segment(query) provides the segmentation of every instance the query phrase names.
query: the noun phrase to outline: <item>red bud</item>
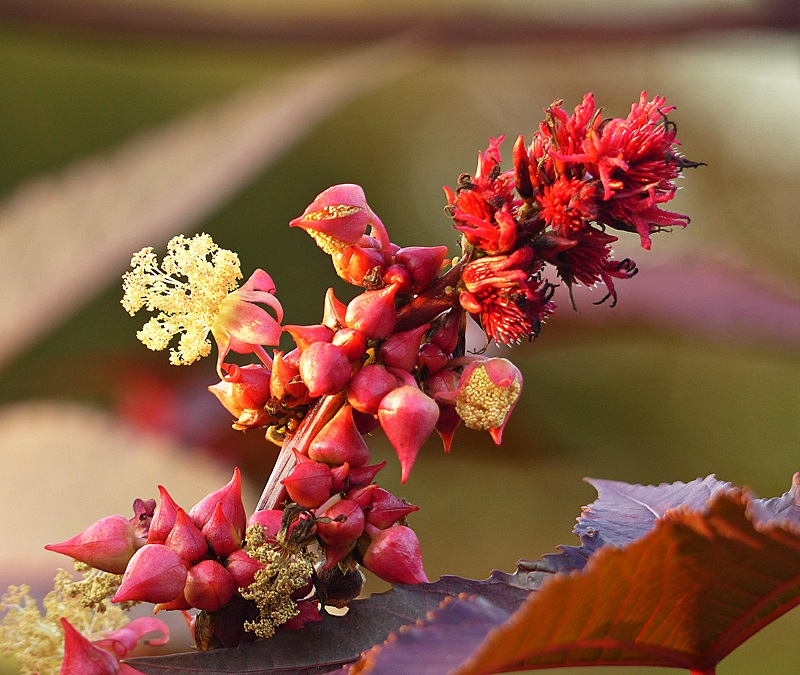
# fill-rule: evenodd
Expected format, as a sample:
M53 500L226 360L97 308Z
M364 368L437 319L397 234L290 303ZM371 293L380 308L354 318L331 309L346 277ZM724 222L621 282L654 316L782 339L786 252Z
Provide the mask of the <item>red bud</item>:
M334 520L328 523L321 522L317 523L317 534L325 545L326 559L323 569L328 569L345 557L354 547L357 540L363 532L365 519L363 512L356 502L346 499L340 499L323 513L318 513L317 517L328 517ZM343 520L336 520L337 517L343 517Z
M395 255L395 260L405 266L411 277L413 289L418 292L428 288L438 275L448 251L446 246L437 246L435 247L411 247L401 248Z
M376 414L381 400L391 391L398 387L397 378L386 370L382 364L368 364L358 371L349 382L346 393L349 403L358 411L370 414Z
M367 524L365 528L372 539L363 556L363 565L381 579L393 584L398 583L415 584L428 582L423 566L419 542L415 533L408 527L397 525L381 530Z
M343 328L336 331L332 340L333 344L341 347L350 362L358 361L365 355L367 344L367 339L365 335L359 331L349 328Z
M319 462L309 461L297 464L281 483L285 486L290 498L299 505L308 508L316 508L330 497L332 485L332 477L330 468L325 464Z
M114 574L122 574L135 552L141 545L131 521L120 515L115 515L100 519L79 534L66 541L56 544L50 544L44 547L47 550L67 555L92 567Z
M211 518L203 528L202 533L208 543L218 557L224 557L236 550L241 548L242 542L242 537L234 526L224 514L222 504L219 502Z
M187 576L186 565L177 552L168 546L157 544L147 544L136 552L129 563L123 576L121 584L112 600L113 602L140 601L154 603L169 603L183 592Z
M411 372L416 365L423 336L430 326L428 323L410 330L394 334L387 338L380 348L380 356L386 366Z
M439 414L439 409L436 402L417 388L412 386L404 386L390 392L381 402L378 412L380 424L396 451L401 465L401 483L406 481L420 448L430 433L434 430Z
M309 446L308 453L309 458L333 466L341 465L346 462L352 467L364 466L369 461L369 449L355 425L353 418L353 410L351 406L343 405L334 416L320 431Z
M352 367L347 357L341 348L330 343L317 342L312 344L302 353L299 363L300 374L312 398L339 392L347 386L352 373Z
M221 564L213 560L203 560L188 571L184 594L186 599L193 608L209 611L216 611L228 603L236 590L236 586L232 576Z
M300 350L303 351L311 344L317 342L331 342L333 335L332 329L324 325L318 324L309 326L293 325L285 325L283 330L290 334Z
M179 554L182 560L188 563L192 563L205 557L208 553L208 542L183 509L178 507L175 525L166 540L165 545L174 550Z
M348 304L345 318L347 327L356 329L364 333L368 337L374 339L382 339L388 337L393 332L396 321L395 297L397 290L397 286L387 286L381 290L366 291L357 296Z
M228 519L243 537L247 518L242 500L241 489L241 475L237 466L234 471L231 481L222 488L206 496L189 511L189 516L200 531L211 517L218 503L222 503L223 511Z
M243 549L238 549L230 554L227 559L225 566L238 588L245 588L252 584L255 579L255 575L257 571L264 568L264 564L252 557Z
M153 518L151 522L148 534L148 543L163 543L166 539L175 524L178 506L166 489L159 484L160 501L154 512Z

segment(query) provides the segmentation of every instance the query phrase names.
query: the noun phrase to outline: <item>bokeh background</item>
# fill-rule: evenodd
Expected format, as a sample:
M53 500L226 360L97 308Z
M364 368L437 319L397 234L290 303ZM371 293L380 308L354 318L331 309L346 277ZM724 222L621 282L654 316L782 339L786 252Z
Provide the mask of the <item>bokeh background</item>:
M4 506L0 583L30 583L42 594L60 561L40 547L64 539L106 514L128 513L134 496L153 497L160 482L185 506L227 481L234 465L244 469L253 506L276 455L259 432L233 432L228 415L204 389L216 380L212 360L187 368L168 367L166 355L149 353L134 337L144 319L131 319L120 307L120 279L134 250L152 244L159 252L176 233L209 232L220 245L239 252L245 274L260 266L273 275L290 323L318 323L325 289L332 285L341 299L353 296L308 237L286 226L322 189L339 182L359 182L398 245L456 245L440 189L470 170L490 137L506 133L505 158L515 137L535 130L545 106L562 97L568 110L591 90L608 115L623 117L642 91L667 96L686 156L709 165L686 174L673 209L692 216L688 229L655 236L652 253L641 250L634 235L616 250L640 263L640 275L620 284L617 308L591 306L601 291L578 294L578 313L560 291L559 309L536 342L513 351L525 378L524 394L499 449L480 433L460 430L450 457L433 438L422 452L409 482L401 488L396 460L380 433L370 440L376 456L390 461L381 483L422 508L411 521L421 538L429 577L450 573L477 578L578 541L570 532L581 506L595 499L583 476L647 483L686 481L711 474L769 497L784 493L800 463L800 248L797 237L800 184L800 55L798 11L793 1L724 0L552 2L541 0L262 3L250 0L0 0L0 473ZM721 673L796 673L800 616L795 610L736 651L720 668Z

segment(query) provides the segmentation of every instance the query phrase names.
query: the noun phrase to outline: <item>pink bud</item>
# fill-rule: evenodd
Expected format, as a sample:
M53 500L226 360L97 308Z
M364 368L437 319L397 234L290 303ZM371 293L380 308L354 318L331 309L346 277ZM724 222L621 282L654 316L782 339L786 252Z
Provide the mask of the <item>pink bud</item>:
M241 475L237 466L234 471L231 481L222 488L206 496L189 511L189 515L197 528L201 530L211 517L218 503L222 503L223 511L228 519L243 537L247 518L242 500L241 489Z
M366 568L383 580L393 584L398 583L415 584L428 582L423 566L419 542L415 533L408 527L397 525L381 530L371 525L367 524L365 528L369 534L372 540L365 552L363 558L363 563Z
M183 561L190 563L196 562L208 554L208 543L203 535L183 509L178 507L175 525L166 540L165 545L177 552Z
M346 306L338 300L335 296L333 288L329 288L326 293L324 304L323 320L322 323L333 330L337 330L345 326L345 322Z
M397 378L386 370L382 364L368 364L356 373L350 381L346 390L348 401L352 407L361 412L372 414L376 414L381 400L391 391L398 386Z
M308 457L316 461L325 463L331 466L343 465L346 461L351 467L356 467L366 465L369 459L369 448L355 426L352 407L348 405L343 405L334 416L320 431L311 443L308 450Z
M60 620L64 631L64 654L59 673L63 675L113 675L119 672L120 665L117 659L110 653L94 645L70 624L63 616Z
M264 528L265 536L269 539L275 539L282 526L283 510L274 509L272 510L263 510L254 512L248 520L247 525L259 524Z
M270 397L270 371L262 365L250 364L241 367L234 364L221 364L224 375L222 381L217 384L208 387L209 391L214 394L231 414L236 417L240 416L243 410L263 408Z
M438 275L447 252L447 246L438 246L434 247L411 247L401 248L395 255L395 260L406 268L410 274L414 290L418 292L424 290L429 287Z
M458 308L453 308L443 315L438 324L434 329L430 337L430 342L440 347L445 354L453 354L464 331L464 312Z
M300 353L298 349L286 354L279 351L274 354L270 384L270 392L274 398L291 406L304 404L309 401L308 389L299 376L299 369L298 364L294 362L294 356L299 360Z
M121 584L112 600L114 602L139 601L154 603L169 603L182 593L187 577L187 567L178 553L170 547L159 544L147 544L136 552L129 563L123 576Z
M382 280L385 285L396 285L399 293L405 292L411 289L412 283L411 275L405 267L401 265L395 264L387 268L383 273Z
M322 513L317 513L317 517L328 517L332 519L329 523L317 522L317 534L325 545L326 559L323 569L328 569L344 558L354 547L357 540L363 532L365 519L363 511L356 502L346 499L341 499ZM335 520L340 517L343 520Z
M339 347L330 343L317 342L312 344L302 353L299 363L300 374L312 398L335 393L345 388L349 381L352 373L352 367L343 350Z
M257 571L264 568L264 564L252 557L243 549L239 549L232 552L227 558L225 563L225 567L233 579L237 588L246 588L253 583Z
M332 494L343 491L350 474L350 470L351 468L348 462L344 462L342 465L333 467L331 469L332 482L331 493Z
M283 330L290 334L300 350L303 351L311 344L317 342L331 342L333 335L333 331L325 325L318 324L309 326L293 325L285 325Z
M461 418L456 411L455 406L439 404L440 411L436 426L436 430L442 441L444 452L449 453L451 449L454 435L456 430L461 422Z
M396 451L401 465L401 483L406 481L420 448L430 433L434 430L439 414L439 409L436 402L417 388L412 386L404 386L390 392L381 402L378 412L380 424Z
M185 585L184 596L191 606L206 611L216 611L228 603L236 590L236 586L232 576L221 564L213 560L203 560L189 570Z
M320 247L330 253L324 244L328 241L343 244L355 244L363 236L370 221L371 213L362 188L353 184L343 184L331 187L320 193L306 209L302 215L288 223L292 227L301 227L314 237Z
M336 331L332 340L333 344L341 347L350 362L358 361L365 355L367 344L367 339L365 335L359 331L348 328L343 328Z
M234 526L224 514L222 504L218 503L216 508L210 520L207 522L202 531L203 536L218 557L225 557L242 546L242 537Z
M370 507L366 512L366 521L372 525L380 529L385 529L393 525L411 513L419 510L419 507L412 505L390 493L386 490L376 486L371 496L371 503Z
M347 327L356 329L364 333L368 337L374 339L382 339L388 337L393 332L396 321L395 297L397 290L397 286L387 286L381 290L366 291L357 296L348 304L345 318Z
M358 504L360 508L365 509L370 506L374 490L379 488L377 484L372 484L361 487L353 488L346 493L346 498Z
M43 548L47 550L67 555L100 570L114 574L122 574L135 552L141 545L133 524L122 515L113 515L99 520L77 535L61 543L48 545Z
M369 279L375 278L380 279L384 269L384 257L382 252L378 250L361 246L351 246L341 251L333 254L332 259L337 275L346 282L360 287Z
M316 508L330 497L332 484L332 477L330 468L325 464L319 462L309 461L297 464L287 476L281 482L286 489L291 500L306 508Z
M420 370L429 374L436 373L447 365L449 357L443 353L440 347L432 343L425 343L419 351L418 364Z
M394 334L387 338L380 348L380 356L386 366L411 372L416 365L423 336L430 326L428 323L410 330Z
M150 526L148 534L148 543L163 543L171 531L175 523L176 519L178 506L164 486L158 485L158 489L160 494L160 501L155 510Z
M377 473L385 467L386 462L385 460L378 464L359 467L351 469L350 476L350 486L355 487L364 486L369 484L374 480Z

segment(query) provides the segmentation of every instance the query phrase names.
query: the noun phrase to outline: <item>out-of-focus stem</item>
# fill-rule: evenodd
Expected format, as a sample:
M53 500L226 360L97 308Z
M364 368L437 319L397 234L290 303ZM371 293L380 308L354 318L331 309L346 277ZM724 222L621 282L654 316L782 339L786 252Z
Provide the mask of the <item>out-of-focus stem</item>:
M323 396L308 413L303 419L294 434L284 441L272 472L265 486L255 511L275 509L288 497L285 488L280 482L291 472L297 462L293 449L306 454L310 444L325 424L330 421L343 404L345 399L344 391L333 395Z
M712 666L712 667L708 668L698 669L690 669L690 675L716 675L716 668Z

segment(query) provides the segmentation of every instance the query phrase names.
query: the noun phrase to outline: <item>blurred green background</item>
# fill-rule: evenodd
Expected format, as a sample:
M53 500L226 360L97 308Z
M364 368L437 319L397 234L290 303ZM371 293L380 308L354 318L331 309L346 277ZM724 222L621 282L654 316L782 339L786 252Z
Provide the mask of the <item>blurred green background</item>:
M359 182L398 245L455 245L441 189L469 171L490 137L506 133L505 158L515 137L535 130L545 106L561 97L569 110L590 90L608 115L623 116L644 89L671 102L686 156L709 166L687 173L673 208L693 218L687 230L656 236L651 253L623 241L617 250L638 260L640 275L618 285L619 306L592 308L592 294L578 295L579 314L560 292L559 311L536 342L513 351L525 378L524 394L499 449L480 433L459 430L450 457L431 439L405 487L385 440L374 434L375 454L390 461L380 482L422 508L413 518L431 579L447 572L477 578L578 541L569 531L594 492L580 480L589 475L641 483L687 481L711 473L767 497L784 493L800 463L800 248L797 244L800 78L796 9L779 2L567 2L430 3L398 1L386 9L363 2L326 3L188 2L37 2L0 2L0 368L0 467L13 535L1 544L2 584L30 581L44 589L57 562L39 550L108 513L126 513L133 498L154 496L159 481L190 505L240 464L257 497L275 455L258 432L233 432L226 414L204 390L216 380L211 359L190 369L169 368L165 354L151 354L134 337L140 324L120 308L120 279L132 251L151 243L160 252L173 234L208 231L221 246L239 252L245 274L260 266L273 275L289 323L317 323L325 289L332 285L343 300L354 293L335 278L328 260L305 235L286 226L322 189L339 182ZM794 673L800 654L800 615L794 611L729 656L719 673Z

